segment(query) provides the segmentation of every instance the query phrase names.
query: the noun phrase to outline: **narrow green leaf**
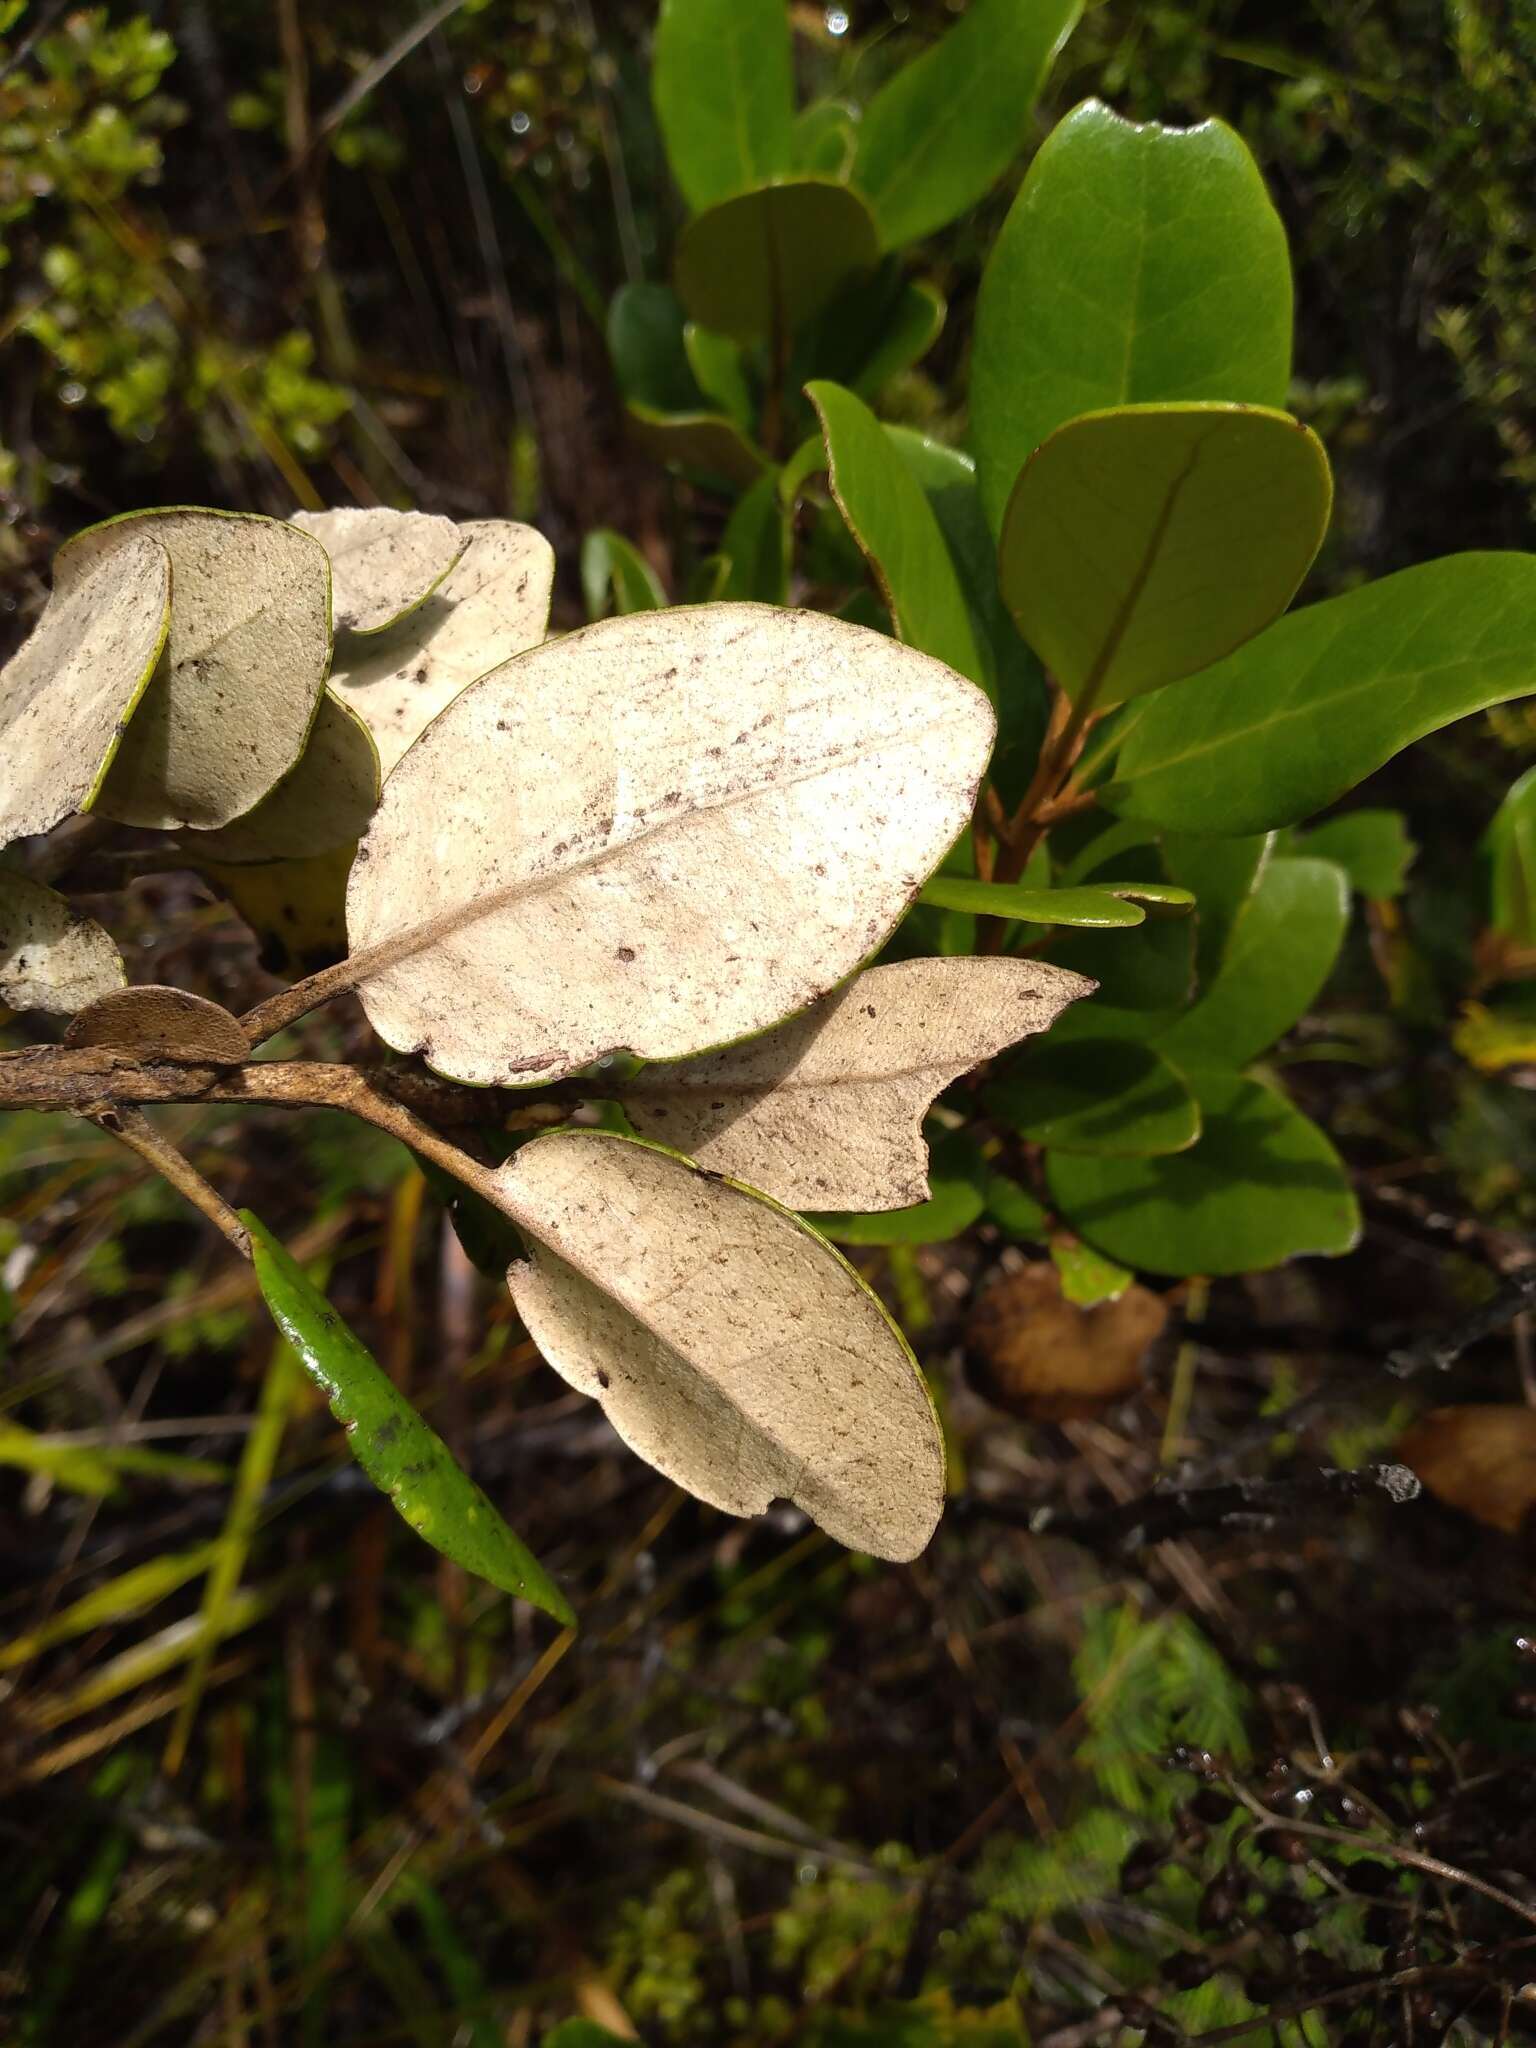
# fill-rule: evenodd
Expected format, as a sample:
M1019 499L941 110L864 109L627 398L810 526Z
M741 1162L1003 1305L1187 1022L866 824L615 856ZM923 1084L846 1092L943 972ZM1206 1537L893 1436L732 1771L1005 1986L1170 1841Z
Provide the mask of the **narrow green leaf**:
M978 302L970 410L985 505L997 531L1021 466L1051 433L1077 415L1128 404L1213 400L1268 406L1283 404L1289 380L1293 291L1284 232L1247 147L1231 129L1214 120L1187 131L1127 122L1090 100L1060 122L1035 158L987 264Z
M700 214L685 229L678 243L674 272L677 291L690 317L712 331L746 343L768 338L782 345L854 278L874 269L880 255L876 225L863 201L849 187L826 180L801 179L745 190Z
M789 168L796 173L842 181L846 179L854 154L857 110L841 101L822 100L805 107L795 119Z
M1058 1042L1051 1038L1025 1049L986 1090L986 1109L1028 1141L1059 1150L1133 1156L1154 1156L1182 1151L1197 1141L1201 1127L1199 1105L1181 1074L1150 1044L1086 1037Z
M575 1621L568 1602L480 1489L463 1473L442 1441L408 1403L287 1252L249 1211L241 1214L252 1235L257 1280L275 1323L329 1399L334 1415L345 1425L350 1452L419 1536L454 1561L504 1591L526 1599L569 1627Z
M1257 886L1238 913L1217 972L1192 1009L1158 1037L1158 1047L1178 1062L1241 1066L1267 1048L1307 1012L1331 973L1348 925L1350 895L1343 869L1325 860L1284 858L1270 860Z
M853 388L872 405L891 381L922 360L937 342L947 319L947 302L937 289L926 280L904 280L900 296L884 324L880 339L859 370Z
M1063 1297L1078 1307L1090 1308L1102 1302L1117 1299L1135 1279L1132 1271L1097 1252L1089 1245L1052 1242L1050 1249L1051 1260L1060 1277Z
M683 343L689 367L708 404L749 433L754 423L755 409L743 352L737 343L689 320L683 328Z
M1266 1269L1303 1254L1338 1255L1353 1248L1359 1233L1358 1211L1347 1175L1327 1136L1274 1091L1251 1079L1215 1070L1187 1074L1202 1107L1203 1135L1189 1151L1149 1160L1051 1152L1046 1173L1055 1204L1076 1230L1106 1255L1133 1268L1169 1275L1223 1275Z
M927 236L973 206L1000 178L1028 139L1032 109L1047 71L1080 16L1082 0L973 0L963 19L878 91L859 124L851 178L871 200L888 248Z
M1104 710L1202 669L1268 626L1289 604L1323 540L1331 504L1331 476L1321 442L1290 415L1259 408L1205 404L1130 406L1078 417L1056 431L1029 457L1010 499L998 548L1001 588L1019 629L1069 695Z
M717 596L727 600L754 601L782 605L787 602L791 533L790 519L780 497L777 478L769 471L740 498L729 519L721 541L721 552L729 566Z
M900 638L973 679L982 680L984 667L957 570L930 502L864 401L833 383L808 384L807 392L823 425L833 494L849 528L872 566Z
M1536 768L1530 769L1511 787L1493 820L1486 839L1492 861L1490 921L1494 929L1520 945L1536 945Z
M47 1619L35 1629L0 1644L0 1672L25 1663L60 1642L135 1617L205 1571L218 1553L218 1545L210 1542L189 1550L164 1552L113 1577Z
M673 175L693 211L700 211L735 193L788 170L796 144L789 18L783 0L663 0L656 31L652 80L654 104Z
M581 577L588 618L595 621L613 612L623 614L665 607L667 599L654 570L630 541L611 529L598 529L585 536L581 552Z
M1130 927L1142 924L1147 913L1140 906L1101 888L1054 889L1029 887L1022 884L992 883L942 875L931 878L919 893L919 902L938 908L1007 918L1037 924L1100 927Z
M1391 809L1361 808L1326 820L1323 824L1293 839L1290 850L1298 855L1334 862L1345 870L1354 889L1367 898L1380 901L1397 897L1405 888L1407 873L1417 852L1402 814Z
M1149 699L1129 715L1113 784L1100 793L1117 813L1184 830L1243 834L1298 822L1341 796L1404 747L1460 717L1536 690L1536 556L1512 552L1455 554L1295 612L1219 664Z
M627 402L664 414L692 414L708 410L707 402L689 358L686 342L687 319L677 295L664 285L645 282L622 285L611 302L607 326L608 348L621 394Z

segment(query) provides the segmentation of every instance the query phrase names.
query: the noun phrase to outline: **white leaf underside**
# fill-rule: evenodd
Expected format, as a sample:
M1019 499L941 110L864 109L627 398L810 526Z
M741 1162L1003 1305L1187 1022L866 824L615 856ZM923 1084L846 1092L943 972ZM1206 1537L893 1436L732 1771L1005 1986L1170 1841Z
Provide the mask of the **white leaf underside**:
M465 549L463 532L447 517L381 508L341 508L317 512L301 511L291 514L291 523L316 538L330 556L333 582L332 605L336 632L369 635L388 628L423 603L449 573Z
M969 817L995 728L984 694L939 663L880 634L817 614L757 605L720 604L611 619L538 649L474 684L431 726L391 776L348 885L348 930L365 1010L381 1037L467 1083L534 1081L562 1076L621 1046L648 1058L679 1058L761 1030L813 1002L876 950Z
M171 563L163 546L140 532L102 561L63 551L56 562L54 590L33 634L0 674L0 844L46 831L72 813L89 807L164 647L170 617Z
M369 727L386 777L432 720L472 682L544 640L556 561L548 542L530 526L508 521L479 521L462 524L457 530L468 546L441 586L401 623L367 642L347 641L338 650L331 685Z
M107 931L92 919L78 915L60 894L23 876L0 870L0 1001L17 1011L34 1010L69 1016L125 984L122 956Z
M928 1199L928 1156L921 1119L935 1097L963 1073L1025 1036L1045 1030L1069 1003L1093 991L1094 982L1043 962L1000 958L908 960L872 969L821 1000L802 1015L756 1039L684 1062L645 1068L622 1088L623 1103L635 1127L708 1168L748 1182L793 1208L868 1212L902 1208Z
M76 536L61 553L60 564L107 560L142 533L161 543L172 560L171 625L164 651L112 762L96 806L108 817L150 829L210 828L229 823L258 804L299 759L323 688L330 658L329 565L320 544L287 523L251 515L175 508L116 519Z
M381 785L378 755L365 723L330 689L326 689L299 762L254 809L223 827L198 835L187 843L197 857L238 864L312 859L358 842L376 809Z
M840 1543L894 1560L915 1557L930 1539L944 1504L944 1448L932 1404L905 1342L851 1266L800 1221L764 1199L635 1141L592 1132L559 1132L529 1143L498 1173L509 1213L534 1240L530 1261L513 1265L507 1277L517 1309L544 1356L571 1385L599 1400L618 1434L637 1454L697 1497L734 1515L760 1514L776 1497L792 1500Z

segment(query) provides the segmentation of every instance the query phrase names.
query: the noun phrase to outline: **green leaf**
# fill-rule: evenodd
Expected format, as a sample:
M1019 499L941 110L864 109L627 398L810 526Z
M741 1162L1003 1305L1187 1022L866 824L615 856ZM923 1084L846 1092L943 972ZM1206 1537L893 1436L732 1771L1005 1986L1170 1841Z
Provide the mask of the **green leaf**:
M984 666L956 568L930 502L875 417L860 398L832 383L811 383L806 390L822 422L829 462L832 493L849 527L872 566L900 638L977 681L983 680Z
M1148 700L1128 717L1114 782L1100 794L1119 814L1185 830L1243 834L1297 822L1334 801L1410 743L1463 716L1536 690L1536 556L1512 552L1455 554L1293 613L1224 661Z
M536 1604L567 1627L575 1624L568 1602L479 1488L463 1473L442 1441L408 1403L287 1252L249 1211L241 1215L252 1236L256 1278L274 1322L327 1396L334 1414L345 1426L349 1450L417 1534L443 1554L500 1589Z
M1190 916L1163 914L1189 905L1188 891L1172 890L1165 880L1159 849L1150 844L1137 847L1118 846L1105 835L1092 847L1079 885L1091 892L1125 891L1148 907L1148 921L1132 936L1085 930L1066 934L1053 947L1053 959L1091 978L1099 984L1093 1007L1109 1006L1142 1013L1181 1010L1189 1001L1194 979L1194 924ZM1117 871L1138 876L1136 883L1119 881ZM1075 1037L1102 1035L1079 1028L1068 1034Z
M789 167L795 173L843 181L846 177L854 155L857 111L845 103L833 100L822 100L805 107L795 119Z
M1169 832L1161 840L1162 861L1171 878L1191 889L1196 899L1196 970L1202 986L1215 975L1237 916L1258 883L1273 846L1273 834L1227 839L1204 838ZM1133 821L1126 821L1123 830L1140 830Z
M926 236L975 205L1007 169L1028 138L1032 108L1049 67L1079 17L1082 0L973 0L963 19L933 47L897 73L875 95L858 127L851 181L870 198L886 245L894 247Z
M1204 668L1269 625L1290 603L1323 539L1332 502L1327 456L1316 436L1289 415L1265 409L1207 404L1128 407L1085 415L1056 430L1030 457L1010 498L998 551L1002 593L1024 637L1071 698L1105 710Z
M1490 923L1494 929L1520 945L1536 945L1536 768L1530 769L1511 787L1488 829L1487 843L1492 859Z
M672 172L690 207L696 212L789 169L796 139L789 20L783 0L663 0L655 36L652 84L655 107Z
M1199 1105L1181 1074L1151 1045L1124 1040L1086 1037L1059 1042L1049 1039L1024 1051L985 1092L986 1109L1028 1141L1059 1150L1133 1156L1154 1156L1182 1151L1197 1142L1201 1127ZM1091 1031L1091 1014L1083 1029Z
M755 410L742 350L735 342L691 321L683 328L683 344L688 364L699 387L712 406L748 433L754 424Z
M1235 132L1214 120L1187 131L1125 122L1097 101L1088 101L1059 123L1035 158L987 264L978 303L970 411L985 505L997 531L1022 464L1056 429L1080 414L1131 404L1210 400L1272 406L1283 404L1289 381L1293 294L1285 235L1250 153Z
M1048 925L1071 925L1095 927L1130 927L1142 924L1146 914L1139 904L1124 900L1108 890L1089 888L1055 889L1031 887L1015 883L994 883L941 875L932 877L920 892L918 901L934 907Z
M730 487L748 488L769 468L768 459L728 417L705 413L665 415L633 402L627 408L630 438L654 459L668 467L722 481Z
M1117 1299L1134 1280L1133 1272L1083 1244L1052 1242L1050 1249L1051 1260L1060 1277L1063 1297L1080 1308L1090 1308L1102 1302Z
M986 1174L977 1146L964 1132L952 1132L931 1146L929 1175L930 1195L928 1201L903 1209L870 1214L812 1213L805 1219L824 1236L840 1244L869 1247L944 1242L963 1234L981 1214L986 1202Z
M667 600L655 572L636 548L623 536L610 529L598 529L585 536L581 552L581 577L588 618L595 621L607 615L611 610L620 615L665 607Z
M578 2018L562 2022L544 2037L543 2048L628 2048L623 2039L592 2021Z
M787 602L791 536L790 519L780 497L777 476L768 471L739 500L728 521L721 542L721 552L729 565L717 597L727 600L756 601L781 605Z
M1157 1040L1160 1048L1176 1061L1240 1066L1257 1056L1306 1013L1332 971L1347 928L1351 898L1343 869L1325 860L1283 858L1269 861L1259 882L1238 913L1217 971L1197 1003Z
M1187 1074L1202 1108L1202 1136L1187 1152L1146 1160L1054 1152L1047 1155L1047 1178L1054 1202L1076 1230L1107 1255L1134 1268L1172 1276L1195 1274L1214 1276L1266 1269L1303 1254L1338 1255L1353 1248L1359 1233L1358 1211L1346 1173L1327 1136L1276 1092L1251 1079L1215 1070Z
M709 208L686 227L678 243L674 271L677 291L690 317L707 328L740 341L787 340L828 303L849 280L874 268L880 254L877 227L865 204L849 187L825 180L802 179L750 189Z
M621 393L627 402L664 414L691 414L707 410L707 402L691 363L686 346L686 315L676 295L662 284L636 283L620 287L610 305L607 330L609 352Z
M1039 1201L1016 1181L1005 1175L989 1172L984 1183L986 1216L1008 1237L1031 1242L1043 1242L1048 1238L1050 1227L1049 1213Z
M1408 834L1405 817L1396 810L1365 808L1334 817L1292 841L1293 853L1336 863L1345 870L1354 889L1368 898L1380 901L1400 896L1417 849Z
M939 291L927 280L904 280L898 299L883 325L880 339L859 370L853 388L873 404L888 384L928 355L943 330L947 316L947 303Z

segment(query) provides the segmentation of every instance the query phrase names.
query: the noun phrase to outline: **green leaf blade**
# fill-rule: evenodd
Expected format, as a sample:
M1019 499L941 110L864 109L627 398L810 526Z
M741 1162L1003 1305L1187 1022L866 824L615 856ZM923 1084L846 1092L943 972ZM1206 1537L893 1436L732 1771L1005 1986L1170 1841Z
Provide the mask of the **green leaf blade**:
M504 1591L537 1605L566 1627L575 1625L569 1603L481 1490L463 1473L442 1441L417 1414L288 1253L249 1211L241 1215L251 1234L257 1280L274 1323L327 1396L335 1416L343 1423L352 1455L418 1535L449 1558Z
M1082 1037L1027 1048L985 1092L986 1108L1026 1140L1056 1150L1145 1157L1181 1152L1197 1142L1202 1127L1198 1101L1181 1074L1154 1046L1125 1040Z
M697 212L791 167L796 144L789 20L782 0L663 0L656 32L653 77L654 104L673 175L692 209Z
M741 342L792 335L822 310L847 283L874 269L880 256L878 232L866 204L849 188L833 181L804 178L746 189L699 214L681 234L673 267L677 292L691 319L708 329Z

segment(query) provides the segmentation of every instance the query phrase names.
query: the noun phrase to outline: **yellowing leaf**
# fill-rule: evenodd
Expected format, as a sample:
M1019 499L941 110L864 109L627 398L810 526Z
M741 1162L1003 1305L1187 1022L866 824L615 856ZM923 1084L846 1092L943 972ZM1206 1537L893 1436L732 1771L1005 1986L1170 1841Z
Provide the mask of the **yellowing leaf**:
M424 604L391 629L362 645L347 642L339 651L331 683L348 707L365 721L378 749L383 774L387 775L421 732L470 682L542 641L547 627L555 560L548 542L531 527L517 522L489 520L465 523L456 530L466 544L462 556Z
M1085 1308L1066 1298L1062 1274L1054 1263L1036 1262L1000 1274L977 1300L966 1326L966 1363L981 1392L998 1407L1033 1420L1052 1421L1089 1417L1140 1389L1147 1352L1166 1326L1168 1310L1161 1296L1133 1283Z
M508 1281L520 1315L544 1355L570 1384L599 1400L616 1430L637 1454L698 1497L732 1514L759 1514L777 1497L790 1498L838 1541L879 1556L907 1560L922 1551L938 1522L944 1493L943 1446L932 1404L904 1340L850 1265L798 1219L748 1188L696 1170L659 1149L604 1133L565 1130L527 1143L496 1175L507 1212L532 1241L529 1261L512 1266Z
M995 728L985 696L935 661L874 632L817 614L727 603L609 619L539 648L483 678L435 721L393 772L348 884L348 929L363 1005L380 1036L464 1082L532 1081L571 1073L618 1046L650 1058L678 1058L763 1029L815 1001L877 949L969 816Z
M1440 1501L1508 1535L1518 1535L1536 1501L1536 1411L1522 1404L1490 1404L1443 1407L1423 1415L1397 1443L1397 1454Z
M17 874L0 869L0 1001L12 1009L71 1014L125 983L123 963L115 943L102 926L78 913L56 892Z
M645 1068L621 1090L624 1105L637 1129L692 1157L699 1165L745 1180L794 1209L866 1211L897 1209L927 1200L930 1192L922 1118L933 1098L962 1073L1031 1033L1045 1031L1067 1004L1092 991L1091 982L1045 963L999 958L910 960L872 969L767 1035L689 1061Z
M453 521L441 516L379 508L342 508L318 512L298 511L290 522L313 536L325 549L331 561L334 630L365 635L381 632L415 610L438 587L465 550L465 540Z
M165 643L170 617L170 561L163 547L142 532L104 561L65 549L57 559L53 593L33 634L0 673L0 844L47 830L71 813L91 808L131 715L149 683Z
M254 807L299 759L320 699L330 659L330 581L328 560L319 544L291 524L247 514L173 508L124 516L80 533L61 552L59 562L78 574L147 537L162 545L172 565L171 625L163 654L110 768L96 806L121 823L158 829L219 827Z

